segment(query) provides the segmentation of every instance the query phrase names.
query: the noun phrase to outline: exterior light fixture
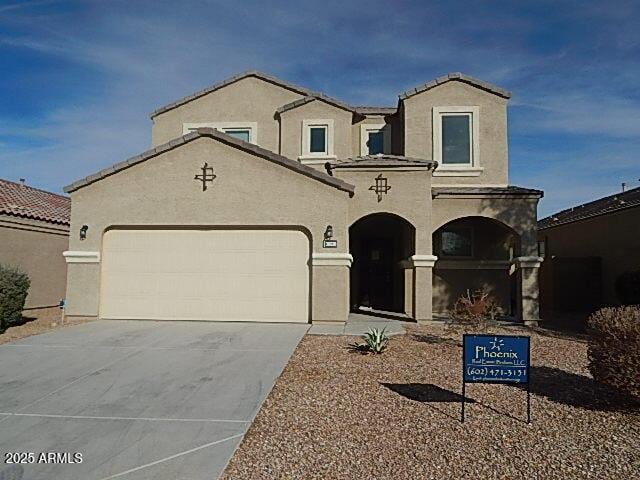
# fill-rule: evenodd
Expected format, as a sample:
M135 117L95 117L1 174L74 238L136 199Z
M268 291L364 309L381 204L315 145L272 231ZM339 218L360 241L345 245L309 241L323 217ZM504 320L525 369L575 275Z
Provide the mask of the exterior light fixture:
M333 236L333 227L330 225L328 225L324 233L324 239L327 240L332 238Z
M89 227L86 225L84 225L80 228L79 235L80 240L85 240L86 238L87 232Z

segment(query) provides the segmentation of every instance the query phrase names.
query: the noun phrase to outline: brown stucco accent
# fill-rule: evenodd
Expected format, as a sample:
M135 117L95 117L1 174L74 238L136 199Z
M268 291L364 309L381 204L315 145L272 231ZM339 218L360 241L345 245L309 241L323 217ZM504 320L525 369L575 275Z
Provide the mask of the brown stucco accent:
M168 151L190 142L201 137L208 137L225 144L267 160L341 190L354 194L354 186L314 169L255 145L235 138L210 128L198 128L200 129L164 144L84 178L64 188L65 192L70 193L102 179Z
M184 104L234 83L245 78L254 77L282 87L303 95L312 95L315 93L304 87L298 86L289 82L284 81L273 76L255 70L238 74L210 86L204 89L175 101L157 109L149 115L151 119L165 112L180 106Z
M423 92L445 83L453 81L462 82L473 86L494 94L507 99L511 98L511 92L491 84L459 72L455 72L442 76L406 91L399 95L399 100L405 100L415 95Z
M65 296L67 268L62 252L68 249L69 239L69 226L44 221L13 216L0 213L0 263L11 266L19 267L29 275L31 283L25 305L26 309L44 308L58 305L59 300Z

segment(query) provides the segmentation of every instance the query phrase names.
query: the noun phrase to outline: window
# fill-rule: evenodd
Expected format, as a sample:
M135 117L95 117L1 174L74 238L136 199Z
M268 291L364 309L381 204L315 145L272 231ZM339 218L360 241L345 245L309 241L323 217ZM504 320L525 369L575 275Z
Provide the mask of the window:
M334 123L332 119L319 119L317 120L303 120L301 140L302 140L300 160L308 164L319 163L323 163L328 159L332 159L336 158L333 154L333 135Z
M223 132L235 138L242 140L246 142L250 142L251 134L251 130L249 129L224 129Z
M384 139L382 130L375 132L368 132L368 139L367 143L368 149L368 154L370 155L383 154Z
M257 122L216 122L212 123L183 123L183 135L202 127L213 128L217 130L240 140L252 143L257 144Z
M543 258L546 257L547 243L546 238L538 241L538 256Z
M483 169L479 165L479 107L469 106L471 107L433 107L433 157L441 166L434 172L434 176L479 176Z
M312 126L309 133L310 137L310 153L320 153L326 155L327 151L326 138L327 126Z
M442 165L455 164L470 165L472 157L471 146L470 125L471 117L468 115L443 115L441 119L442 125Z
M370 155L374 155L386 153L390 153L390 131L391 125L382 123L380 124L361 124L361 139L360 154L361 156Z
M464 258L473 258L473 230L469 227L447 227L441 234L441 257Z

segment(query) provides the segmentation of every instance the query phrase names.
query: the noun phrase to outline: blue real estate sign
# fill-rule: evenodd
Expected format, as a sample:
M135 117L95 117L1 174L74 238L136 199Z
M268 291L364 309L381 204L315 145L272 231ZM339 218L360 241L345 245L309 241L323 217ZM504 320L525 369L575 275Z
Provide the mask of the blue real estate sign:
M529 384L529 368L530 338L523 336L491 335L463 335L463 382L468 383L520 383Z

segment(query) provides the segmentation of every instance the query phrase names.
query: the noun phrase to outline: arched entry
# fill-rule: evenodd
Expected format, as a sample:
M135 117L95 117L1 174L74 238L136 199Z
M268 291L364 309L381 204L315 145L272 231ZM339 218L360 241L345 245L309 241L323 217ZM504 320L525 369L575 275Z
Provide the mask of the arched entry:
M375 213L360 219L349 228L349 240L350 252L353 257L353 264L351 268L350 298L352 311L362 308L368 308L392 312L404 313L404 272L400 263L414 254L415 228L403 218L389 213Z
M513 259L520 256L521 239L517 232L507 225L495 219L477 216L470 216L453 220L438 228L433 234L433 250L438 259L434 266L433 287L433 310L435 314L445 315L459 297L469 291L483 290L488 293L497 301L506 316L515 316L517 308L517 286Z

